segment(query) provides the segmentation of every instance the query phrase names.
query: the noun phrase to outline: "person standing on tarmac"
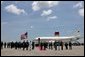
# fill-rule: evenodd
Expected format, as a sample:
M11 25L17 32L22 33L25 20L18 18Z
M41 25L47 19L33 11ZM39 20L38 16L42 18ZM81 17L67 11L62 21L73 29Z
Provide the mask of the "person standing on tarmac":
M15 49L17 49L18 45L17 40L15 43Z
M43 43L41 41L40 46L40 50L44 49L43 48Z
M62 42L58 41L58 50L60 50L61 43Z
M28 39L26 43L25 42L26 46L26 50L28 50L29 44Z
M55 50L57 50L57 47L56 42L55 40L54 45Z
M46 43L46 42L43 43L44 47L44 50L46 50L46 46L47 48Z
M61 43L61 50L63 50L63 42L61 41L60 45Z
M52 42L50 43L51 47L51 51L53 48L52 46L53 46Z
M23 41L23 51L25 48L25 41Z
M6 48L6 41L4 44L4 48Z
M30 50L31 52L31 40L29 44Z
M48 45L50 50L50 46L51 46L49 41Z
M1 40L1 49L3 49L3 42Z
M11 43L11 49L12 49L14 45L13 40Z
M66 41L65 45L66 51L68 48L68 43Z
M18 42L19 48L20 50L21 48L21 44L22 46L21 42Z
M58 40L56 43L56 49L60 50L60 46L58 45L60 45Z
M34 50L35 44L34 40L32 43L32 50Z
M70 40L69 45L69 49L72 50L72 44Z

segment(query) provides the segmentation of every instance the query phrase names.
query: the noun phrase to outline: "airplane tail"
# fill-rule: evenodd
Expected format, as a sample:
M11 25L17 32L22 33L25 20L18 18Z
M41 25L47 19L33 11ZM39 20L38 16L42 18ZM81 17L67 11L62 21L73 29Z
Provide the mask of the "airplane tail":
M75 36L80 36L80 32L79 29L76 30L70 35Z
M74 35L75 36L80 36L80 32L81 31L77 30Z

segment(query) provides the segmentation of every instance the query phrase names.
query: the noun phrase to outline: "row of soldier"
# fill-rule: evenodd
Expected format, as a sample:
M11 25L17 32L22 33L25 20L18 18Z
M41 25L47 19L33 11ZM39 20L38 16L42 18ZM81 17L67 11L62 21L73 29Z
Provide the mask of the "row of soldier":
M49 49L53 50L53 48L56 50L60 50L60 47L62 51L63 49L64 45L67 51L68 47L70 48L68 49L72 49L72 43L71 42L67 43L68 42L64 43L61 41L55 41L54 43L52 42L40 42L39 45L41 50L45 49L43 50ZM1 42L1 46L2 50L4 46L4 48L9 48L13 49L11 48L19 49L23 48L24 51L26 49L27 51L29 47L29 49L34 49L36 45L35 42L32 41L32 45L30 40L30 42L26 41L25 43L25 41L21 42L15 42L11 41L13 42L7 42L9 43L4 42L6 43Z
M66 51L68 48L68 46L71 51L72 47L72 43L70 42L66 43L68 42L63 43L62 41L55 41L54 43L50 42L49 43L47 42L40 42L40 48L41 50L45 49L43 50L49 49L53 50L53 48L56 50L60 50L60 47L62 51L65 45Z
M20 42L16 42L18 41L14 42L13 41L11 42L7 42L9 43L3 42L5 43L1 42L1 49L5 48L9 48L13 49L11 48L19 49L23 48L24 51L25 49L28 50L29 46L30 45L28 41L24 42L26 41ZM32 42L32 49L34 49L34 42ZM31 42L31 41L30 40L30 42Z

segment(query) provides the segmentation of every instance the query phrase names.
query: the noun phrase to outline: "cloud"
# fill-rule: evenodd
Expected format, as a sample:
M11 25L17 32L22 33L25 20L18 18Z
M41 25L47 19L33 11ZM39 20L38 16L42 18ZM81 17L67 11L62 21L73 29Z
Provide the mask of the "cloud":
M46 11L45 9L42 13L41 16L46 16L51 14L52 12L52 10L49 9L49 10Z
M30 26L31 30L33 27L34 26Z
M84 15L84 6L83 1L78 2L76 5L73 5L73 8L79 8L78 11L79 15L83 17Z
M51 16L47 18L47 21L53 20L59 18L56 16Z
M34 1L32 4L32 9L35 11L37 11L41 9L42 8L49 8L55 6L59 4L59 1Z
M83 6L83 1L78 2L77 4L73 5L73 8L79 8L77 7L82 8Z
M24 14L26 14L25 10L23 9L16 8L18 7L12 4L7 6L6 5L5 10L7 10L7 12L8 12L19 15L23 13Z
M38 1L34 1L32 4L32 8L35 12L36 11L40 9L38 3Z
M31 25L29 29L28 27L28 30L31 30L35 27Z
M1 5L3 2L4 1L1 1Z
M80 9L79 8L79 12L80 16L84 16L84 8Z

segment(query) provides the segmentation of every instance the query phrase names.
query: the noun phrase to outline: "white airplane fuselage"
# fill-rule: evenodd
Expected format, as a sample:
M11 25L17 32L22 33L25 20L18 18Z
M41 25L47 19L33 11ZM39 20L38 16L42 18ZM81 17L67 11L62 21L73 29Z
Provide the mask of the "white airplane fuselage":
M54 40L59 41L67 42L70 41L77 40L81 37L77 36L73 36L65 37L58 37L54 36L56 37L38 37L33 40L38 41L38 38L40 38L40 41L56 41Z

